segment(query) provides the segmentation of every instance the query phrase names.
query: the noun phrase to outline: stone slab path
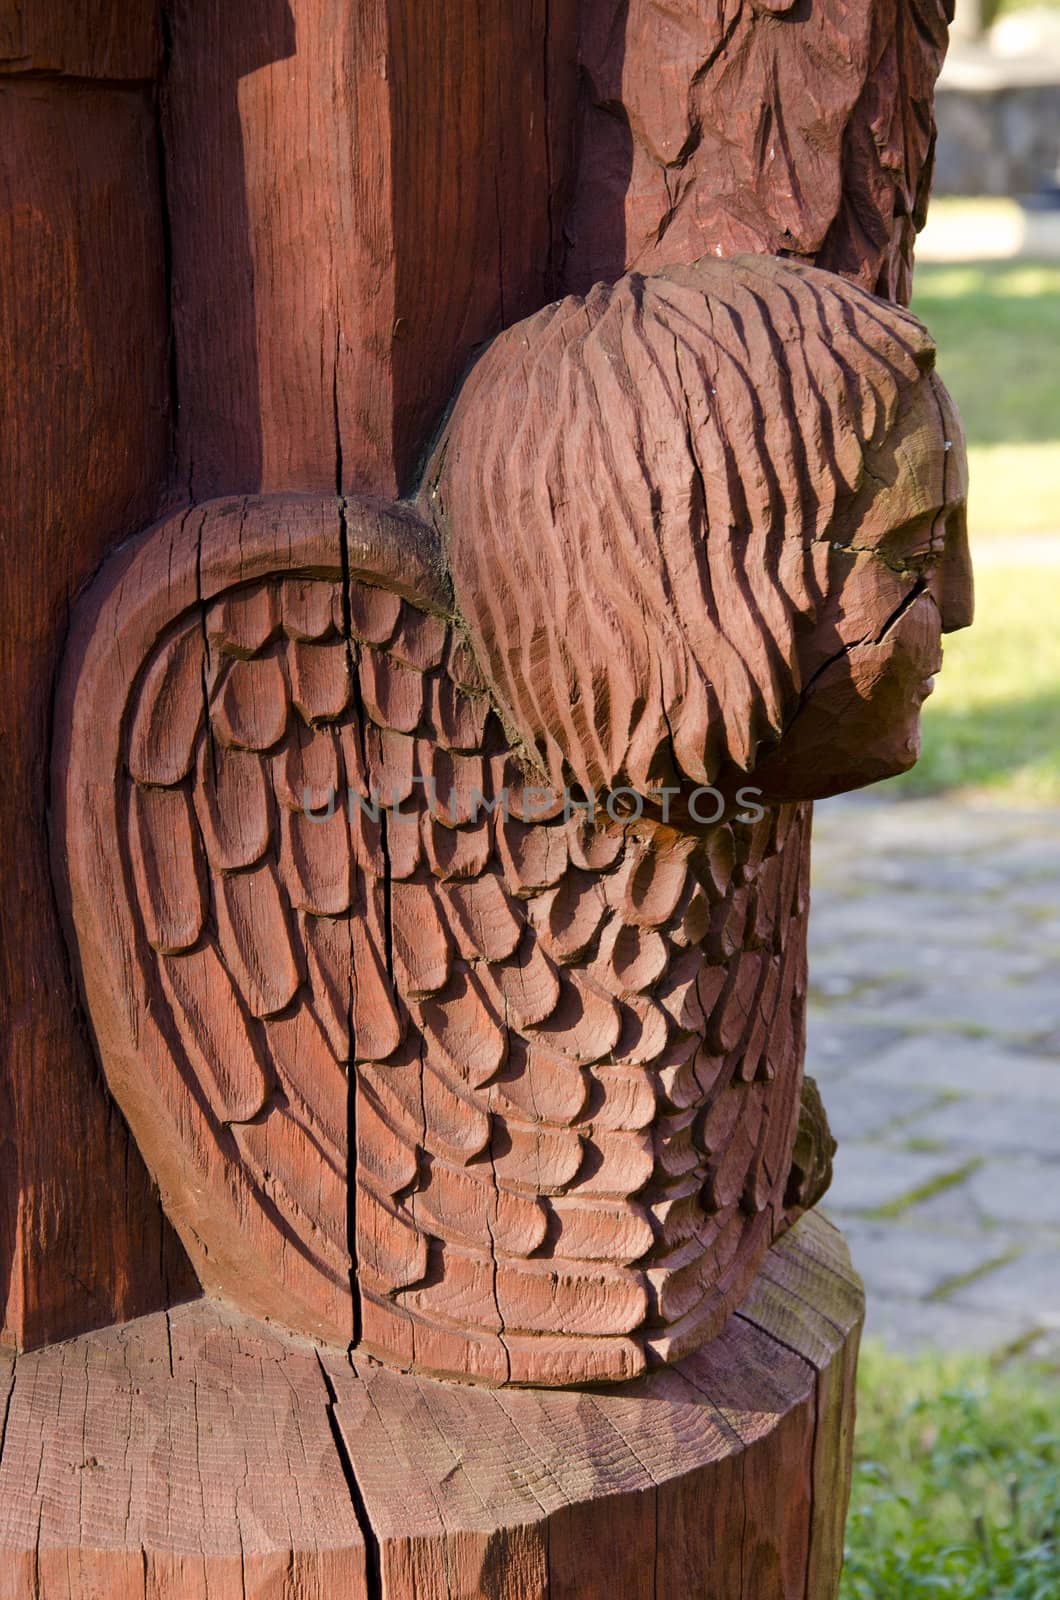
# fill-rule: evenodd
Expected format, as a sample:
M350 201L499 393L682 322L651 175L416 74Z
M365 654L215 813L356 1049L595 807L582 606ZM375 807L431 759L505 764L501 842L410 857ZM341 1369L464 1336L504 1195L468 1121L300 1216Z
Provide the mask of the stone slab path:
M819 804L814 837L814 894L810 928L810 1016L807 1070L816 1075L839 1146L833 1187L822 1206L842 1228L868 1291L868 1333L901 1350L929 1345L1060 1359L1060 817L1051 813L978 808L951 797L897 802L868 794Z

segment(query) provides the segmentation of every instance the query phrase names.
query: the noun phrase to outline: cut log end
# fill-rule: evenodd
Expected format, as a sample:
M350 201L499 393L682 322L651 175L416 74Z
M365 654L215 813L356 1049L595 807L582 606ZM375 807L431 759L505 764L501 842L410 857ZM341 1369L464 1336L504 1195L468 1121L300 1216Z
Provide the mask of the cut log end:
M841 1238L827 1221L811 1212L770 1252L750 1295L714 1342L676 1366L610 1389L496 1391L413 1378L294 1339L205 1300L0 1363L0 1415L7 1414L0 1468L0 1600L73 1600L104 1593L116 1600L220 1600L296 1593L305 1600L835 1600L849 1487L856 1357L864 1297Z

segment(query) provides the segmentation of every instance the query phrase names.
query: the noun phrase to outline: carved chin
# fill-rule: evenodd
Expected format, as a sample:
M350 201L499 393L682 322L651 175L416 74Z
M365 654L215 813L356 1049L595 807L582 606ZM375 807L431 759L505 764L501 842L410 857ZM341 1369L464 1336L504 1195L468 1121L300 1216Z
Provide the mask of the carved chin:
M885 724L876 705L858 697L856 686L848 681L821 685L808 700L780 749L755 772L754 781L769 802L821 799L893 777L912 768L920 754L920 702L910 699L891 710Z
M919 757L921 707L931 691L941 658L937 608L926 594L914 603L880 641L857 644L833 662L814 681L778 747L758 765L753 779L770 801L819 799L873 783L909 770Z

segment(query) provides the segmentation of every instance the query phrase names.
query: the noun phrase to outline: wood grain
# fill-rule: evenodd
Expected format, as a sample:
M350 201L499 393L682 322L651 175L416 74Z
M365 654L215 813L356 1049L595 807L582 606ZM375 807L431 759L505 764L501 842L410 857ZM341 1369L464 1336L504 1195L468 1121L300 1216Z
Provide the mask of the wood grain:
M572 783L588 794L630 792L666 821L652 789L670 794L672 826L706 833L718 813L689 807L688 787L714 784L731 797L745 784L773 800L815 799L903 771L917 758L919 705L940 659L940 632L968 624L971 590L965 527L966 472L960 420L934 369L935 346L914 317L829 272L760 255L739 255L642 275L639 271L551 305L500 334L471 371L454 406L420 497L448 552L457 604L503 718L554 792ZM665 872L655 881L633 882L631 894L666 900Z
M188 1279L120 1122L103 1096L75 1015L42 864L43 765L48 701L67 600L110 547L174 498L225 488L407 488L457 374L479 343L565 285L744 244L807 255L888 293L906 295L913 227L921 221L930 173L931 87L943 46L944 4L877 5L869 23L843 0L811 8L728 4L708 17L697 7L590 0L493 8L484 23L469 1L442 9L378 0L351 13L276 0L247 14L186 0L158 9L103 0L72 8L42 2L0 10L5 146L10 262L5 322L22 351L5 365L17 394L10 535L5 535L5 713L20 808L9 829L20 871L10 985L11 1078L0 1086L7 1141L0 1250L8 1336L33 1341L188 1290ZM447 872L472 841L438 831L421 849ZM44 1094L68 1106L73 1157L39 1110ZM409 682L388 675L386 718L410 716ZM166 485L170 400L182 417L175 478ZM302 850L313 893L331 892ZM45 563L25 531L46 528Z
M393 151L392 221L395 257L393 371L393 445L397 482L404 493L412 486L421 455L473 351L492 336L552 298L557 289L564 213L573 162L578 0L499 0L487 7L465 0L444 6L394 0L390 7Z
M0 7L0 74L44 73L75 79L107 80L111 84L152 81L162 57L161 9L148 0L82 0L75 6L60 0L2 0Z
M730 848L652 828L626 830L589 870L582 818L525 811L524 778L493 709L477 719L448 662L458 642L439 554L427 525L367 501L269 497L223 501L169 519L110 562L78 610L55 715L56 865L104 1068L205 1286L253 1313L343 1344L358 1331L364 1348L403 1368L515 1384L624 1379L704 1343L738 1301L784 1218L784 1194L798 1107L802 1044L805 817L795 805L725 829ZM386 587L399 593L376 645L346 638L344 622ZM773 910L763 933L752 914L759 877ZM305 655L323 655L309 692ZM335 605L346 584L357 603Z
M338 1L274 0L243 15L217 0L177 0L169 9L171 39L163 118L174 270L176 356L181 410L179 478L191 500L230 492L283 490L393 493L409 488L424 446L475 346L549 298L554 287L571 147L576 73L574 0L507 0L484 9L470 0L428 7L410 0L364 0L353 8Z
M773 1249L747 1307L711 1346L677 1366L610 1391L488 1391L404 1376L285 1338L207 1301L18 1359L0 1465L0 1597L9 1600L77 1600L90 1591L116 1596L265 1600L285 1583L304 1600L488 1600L822 1600L835 1600L840 1554L833 1537L849 1493L848 1437L853 1413L852 1373L862 1309L860 1288L838 1236L813 1214ZM801 1298L817 1271L812 1308Z
M0 82L0 361L10 402L0 447L0 617L0 731L7 767L0 808L8 864L2 903L4 935L0 967L4 1155L0 1170L0 1319L4 1339L29 1344L148 1310L194 1285L120 1116L105 1094L81 1016L55 909L48 864L47 800L52 690L71 600L111 545L154 514L165 482L168 447L164 254L154 128L149 96L140 90L3 78ZM61 54L79 39L73 8L19 8L27 30L47 14L58 29L55 62L68 61L72 71L97 70L93 62Z
M117 1600L216 1600L227 1595L367 1596L363 1539L329 1426L327 1390L312 1346L291 1344L264 1327L202 1302L19 1358L0 1460L0 1545L5 1557L0 1583L3 1600L81 1600L93 1593Z
M923 223L934 160L933 87L945 53L952 0L884 0L870 7L842 0L811 5L795 0L732 0L710 7L656 0L592 0L580 12L580 138L566 237L563 287L582 292L631 268L647 272L708 253L724 257L740 251L793 256L841 272L886 298L909 300L914 233Z
M104 1068L205 1286L301 1332L360 1346L403 1369L506 1385L617 1381L686 1355L715 1335L791 1214L818 1195L827 1166L803 1151L807 1174L791 1184L804 1045L809 799L907 766L925 678L938 653L953 524L962 529L964 474L947 469L946 407L929 338L916 320L830 273L740 256L601 287L548 308L497 338L463 389L418 503L431 522L381 501L273 496L222 499L170 518L123 549L79 605L55 715L56 863ZM820 689L850 664L852 708L831 731L831 764L799 743ZM571 788L595 797L591 833L618 837L590 866ZM465 690L449 660L472 649L487 693ZM867 653L879 695L858 675Z

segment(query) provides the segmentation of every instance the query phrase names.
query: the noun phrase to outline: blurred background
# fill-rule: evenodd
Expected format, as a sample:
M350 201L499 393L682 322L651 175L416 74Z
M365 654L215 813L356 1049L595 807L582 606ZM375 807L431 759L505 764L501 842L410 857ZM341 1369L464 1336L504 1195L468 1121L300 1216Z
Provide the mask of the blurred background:
M808 1071L817 1076L840 1148L826 1208L843 1229L868 1292L867 1342L861 1368L856 1468L843 1599L1060 1600L1060 540L1060 0L1028 7L1017 0L958 0L953 42L939 86L936 183L928 224L918 243L913 306L938 340L940 372L962 410L971 458L970 525L977 600L975 627L945 641L945 667L925 708L921 762L903 778L817 807Z

